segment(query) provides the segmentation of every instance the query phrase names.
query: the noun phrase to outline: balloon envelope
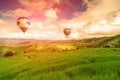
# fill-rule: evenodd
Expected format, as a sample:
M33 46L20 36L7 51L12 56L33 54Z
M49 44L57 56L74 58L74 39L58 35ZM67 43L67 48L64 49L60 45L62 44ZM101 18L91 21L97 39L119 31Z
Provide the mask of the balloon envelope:
M26 17L19 17L17 20L17 26L25 33L26 32L28 28L31 24L28 18Z
M64 31L63 31L67 38L70 34L71 32L71 29L69 28L65 28Z

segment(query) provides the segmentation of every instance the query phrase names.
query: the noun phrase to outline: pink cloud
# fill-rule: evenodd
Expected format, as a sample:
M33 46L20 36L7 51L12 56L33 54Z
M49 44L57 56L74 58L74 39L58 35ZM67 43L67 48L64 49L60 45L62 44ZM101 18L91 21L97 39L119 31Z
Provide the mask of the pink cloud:
M4 16L11 17L15 17L16 18L22 16L30 16L31 14L32 13L27 10L20 8L13 10L9 10L6 12L1 14Z
M2 25L7 23L5 20L1 19L0 20L0 24Z

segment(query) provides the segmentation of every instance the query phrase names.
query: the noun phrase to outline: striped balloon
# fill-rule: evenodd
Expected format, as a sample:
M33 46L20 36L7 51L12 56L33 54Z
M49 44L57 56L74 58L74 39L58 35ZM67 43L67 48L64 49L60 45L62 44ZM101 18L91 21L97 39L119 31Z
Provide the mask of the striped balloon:
M28 18L26 17L19 17L17 20L17 25L22 31L23 32L25 33L31 24Z

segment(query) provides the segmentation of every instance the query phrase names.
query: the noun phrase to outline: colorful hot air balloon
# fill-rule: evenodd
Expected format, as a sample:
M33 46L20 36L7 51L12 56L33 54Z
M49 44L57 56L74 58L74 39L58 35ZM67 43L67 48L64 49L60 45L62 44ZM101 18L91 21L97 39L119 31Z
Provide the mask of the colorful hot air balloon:
M65 28L63 31L67 38L70 34L71 32L71 29L69 28Z
M28 18L26 17L19 17L17 20L17 25L22 31L24 34L26 32L28 28L31 24Z

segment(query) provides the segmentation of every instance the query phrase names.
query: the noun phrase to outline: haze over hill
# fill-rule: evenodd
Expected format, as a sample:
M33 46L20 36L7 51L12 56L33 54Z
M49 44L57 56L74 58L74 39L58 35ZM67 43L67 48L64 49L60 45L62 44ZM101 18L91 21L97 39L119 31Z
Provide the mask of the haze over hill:
M17 38L0 38L0 45L3 46L11 46L15 47L17 46L32 45L37 45L46 44L50 45L55 44L57 45L58 44L62 46L64 46L64 44L75 46L76 48L80 47L78 48L85 47L120 47L120 35L115 35L117 36L108 37L94 38L88 38L76 40L75 39L71 40L52 40L42 39L44 40L38 39L23 39L19 38L21 39Z

